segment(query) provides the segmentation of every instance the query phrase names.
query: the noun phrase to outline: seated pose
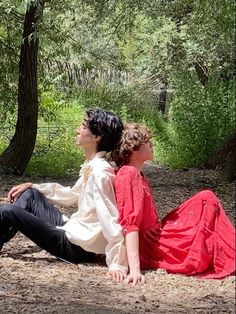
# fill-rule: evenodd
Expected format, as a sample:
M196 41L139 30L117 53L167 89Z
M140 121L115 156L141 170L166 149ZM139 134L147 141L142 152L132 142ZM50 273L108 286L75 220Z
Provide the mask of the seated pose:
M198 193L173 210L160 221L156 209L150 187L142 172L144 162L152 159L153 154L150 131L143 126L136 124L130 124L125 128L118 150L114 152L114 159L120 167L117 173L115 181L115 190L118 208L120 216L119 221L122 227L126 242L129 270L129 274L125 281L134 285L140 281L145 283L145 278L141 273L140 269L156 269L161 268L171 273L176 273L188 275L197 275L203 278L223 278L234 273L235 269L235 229L227 217L218 199L212 191L206 190Z
M105 153L113 150L121 136L123 128L122 122L117 116L107 111L99 109L91 109L86 111L85 119L82 124L77 130L76 144L84 150L86 159L80 170L80 177L73 187L65 187L56 183L33 184L29 182L18 185L12 188L8 194L9 203L0 207L0 248L19 231L30 239L43 249L57 257L73 263L92 262L97 260L97 254L105 254L107 264L109 268L108 276L119 282L125 277L128 269L126 251L121 227L118 223L118 216L113 185L115 177L113 168L105 158ZM78 203L78 210L69 218L65 217L52 203L68 206Z

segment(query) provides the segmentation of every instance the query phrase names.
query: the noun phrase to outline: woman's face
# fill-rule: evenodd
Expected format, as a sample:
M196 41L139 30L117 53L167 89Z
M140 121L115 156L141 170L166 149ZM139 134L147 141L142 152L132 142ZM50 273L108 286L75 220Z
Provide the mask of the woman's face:
M85 149L88 148L95 148L97 147L98 137L94 135L93 134L87 126L86 117L85 118L80 126L76 131L76 144L81 147Z
M137 151L133 151L133 154L135 154L135 157L141 161L142 162L143 162L154 159L153 158L153 145L151 141L148 142L143 144L142 144L138 150Z

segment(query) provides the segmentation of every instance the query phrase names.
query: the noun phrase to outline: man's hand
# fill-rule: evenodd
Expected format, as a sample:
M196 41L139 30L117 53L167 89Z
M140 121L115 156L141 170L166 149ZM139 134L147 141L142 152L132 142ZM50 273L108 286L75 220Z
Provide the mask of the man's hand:
M124 281L125 285L126 284L132 283L132 286L134 286L139 283L144 284L146 283L146 279L145 276L140 273L132 273L134 274L129 274L125 280Z
M120 282L120 283L124 281L123 280L128 276L126 274L120 271L108 271L106 275L106 277L112 279L113 281Z
M7 196L8 201L12 203L26 190L27 190L27 189L32 187L32 183L30 182L25 182L27 183L23 183L13 187L12 188L9 192Z

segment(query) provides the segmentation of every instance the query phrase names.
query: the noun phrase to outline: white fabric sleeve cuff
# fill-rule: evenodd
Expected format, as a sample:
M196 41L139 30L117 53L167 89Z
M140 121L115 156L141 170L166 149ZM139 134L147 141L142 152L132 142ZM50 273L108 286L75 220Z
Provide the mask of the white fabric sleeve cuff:
M32 188L37 189L39 188L39 184L34 184L33 182L32 187Z
M128 268L115 263L111 264L109 267L109 271L121 271L123 273L127 274L128 270Z

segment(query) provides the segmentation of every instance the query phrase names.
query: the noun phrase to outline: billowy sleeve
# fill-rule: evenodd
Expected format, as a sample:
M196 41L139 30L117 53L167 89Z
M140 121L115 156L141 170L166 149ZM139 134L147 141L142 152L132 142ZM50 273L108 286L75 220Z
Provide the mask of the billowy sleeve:
M106 262L110 271L115 271L119 270L127 274L128 266L125 244L121 226L118 223L118 210L117 210L114 192L112 180L108 174L98 174L95 179L94 190L94 197L97 215L100 222L102 231L104 236L108 243L105 250L106 256Z
M144 190L142 181L141 176L137 169L131 166L123 166L118 172L116 176L115 183L115 191L118 211L119 213L119 222L123 229L124 236L125 235L133 231L138 231L143 218L144 210Z
M78 202L81 183L81 179L79 179L73 187L67 186L66 187L61 185L57 183L51 183L33 184L33 186L32 187L36 189L40 192L49 200L54 203L66 206L70 206L76 204L74 203Z

